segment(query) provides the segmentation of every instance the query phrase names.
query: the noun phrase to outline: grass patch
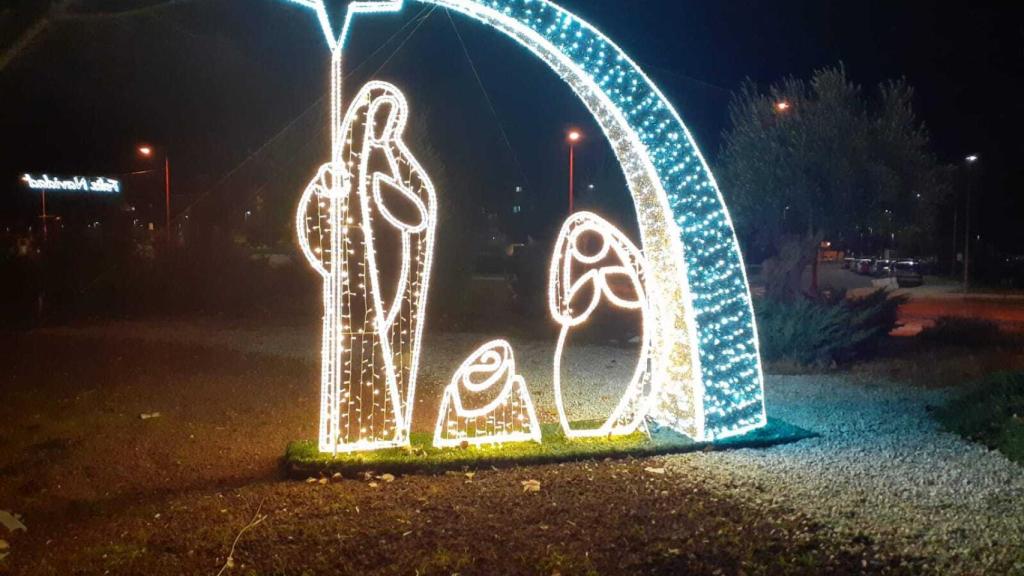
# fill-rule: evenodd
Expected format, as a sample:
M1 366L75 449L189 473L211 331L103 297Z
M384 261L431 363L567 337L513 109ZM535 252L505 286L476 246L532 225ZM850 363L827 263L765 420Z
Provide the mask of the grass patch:
M970 440L998 450L1017 463L1024 464L1024 372L1006 372L993 375L973 385L973 390L937 411L936 418L948 429L961 435Z
M558 424L542 424L543 443L522 442L493 446L436 449L431 445L432 435L427 433L412 434L410 448L389 449L363 453L331 455L319 453L315 441L300 441L289 443L284 460L285 468L290 477L301 478L337 472L348 474L370 471L381 473L434 473L455 470L542 464L605 458L639 457L704 450L763 447L794 442L817 435L778 419L770 418L767 426L740 436L713 442L696 442L682 435L666 429L654 431L650 437L638 432L632 435L574 440L567 440Z

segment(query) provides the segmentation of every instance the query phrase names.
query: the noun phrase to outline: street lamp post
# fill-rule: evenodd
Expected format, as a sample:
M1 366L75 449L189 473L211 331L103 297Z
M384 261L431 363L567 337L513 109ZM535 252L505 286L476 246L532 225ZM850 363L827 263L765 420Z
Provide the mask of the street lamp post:
M44 244L47 242L48 238L47 217L46 206L46 191L44 187L41 191L42 228L43 236L43 240Z
M971 199L974 180L972 166L979 160L979 156L971 154L965 158L967 169L967 185L965 215L965 234L964 257L963 280L963 291L966 296L969 288L970 241L971 209Z
M572 130L568 133L567 138L570 146L569 165L569 193L568 198L569 212L571 215L574 211L574 152L575 146L582 138L582 134L577 130Z
M172 240L171 224L170 177L169 154L164 150L164 174L165 196L165 229L168 245ZM152 157L154 152L153 148L147 145L138 147L138 151L141 156L148 158Z

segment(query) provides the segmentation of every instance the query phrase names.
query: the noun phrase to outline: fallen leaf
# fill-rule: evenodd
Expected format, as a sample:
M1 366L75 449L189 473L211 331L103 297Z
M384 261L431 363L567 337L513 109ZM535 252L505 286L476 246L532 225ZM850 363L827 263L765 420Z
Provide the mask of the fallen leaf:
M159 418L162 414L159 412L154 412L150 413L144 413L140 414L140 419L142 420L146 420L155 418Z
M374 482L370 482L369 485L369 487L373 488L377 488L378 487L378 483Z
M526 480L521 482L524 492L540 492L541 488L541 483L537 480Z
M661 475L665 474L665 468L660 468L646 467L645 470L647 472L653 474Z
M337 481L339 481L343 479L343 475L339 472L337 472L332 475L332 480Z
M466 472L465 475L466 478L470 480L473 480L475 476L475 472Z
M308 477L305 482L308 484L318 483L317 482L317 478L313 477Z
M392 474L388 473L385 473L379 477L379 479L387 483L392 483L395 479L395 478Z
M319 484L324 485L328 484L329 480L328 478L324 477L323 477L318 480L318 482Z
M13 532L19 530L27 531L27 527L14 515L7 511L0 510L0 523L9 531Z

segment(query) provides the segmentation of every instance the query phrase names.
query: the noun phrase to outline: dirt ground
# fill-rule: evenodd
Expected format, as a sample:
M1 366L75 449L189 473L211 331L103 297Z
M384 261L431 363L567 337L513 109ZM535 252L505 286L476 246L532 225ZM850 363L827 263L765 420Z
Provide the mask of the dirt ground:
M899 558L868 538L840 539L827 528L781 506L768 514L728 495L726 490L664 472L664 459L610 461L391 479L347 478L322 484L283 480L279 460L288 441L315 435L317 366L313 362L180 344L48 335L0 335L0 509L18 513L29 530L1 534L10 555L0 561L0 574L218 574L238 540L227 574L797 574L918 573L914 559ZM538 480L540 491L523 491L525 480ZM262 521L238 536L254 517Z

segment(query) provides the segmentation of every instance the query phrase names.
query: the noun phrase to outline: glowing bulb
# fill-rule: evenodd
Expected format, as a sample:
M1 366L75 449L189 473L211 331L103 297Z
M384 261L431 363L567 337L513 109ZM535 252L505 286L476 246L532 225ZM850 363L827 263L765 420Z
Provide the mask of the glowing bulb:
M445 389L440 406L433 442L435 447L454 447L465 443L475 445L528 441L541 442L541 430L533 404L523 378L516 373L514 355L510 344L503 340L495 340L482 346L467 358L455 373L450 384Z
M324 313L322 343L320 447L322 452L346 452L408 445L437 216L435 188L402 139L409 111L404 95L393 85L372 81L362 89L347 112L336 134L343 135L344 146L334 148L335 160L323 166L301 198L296 216L299 244L310 263L324 279ZM398 233L401 240L400 263L395 287L385 289L377 260L373 221L375 214ZM395 216L381 192L384 186L417 208L412 218ZM358 276L370 280L351 282L349 271L354 267L367 272ZM346 332L354 313L359 317L357 328ZM385 169L371 167L371 159L384 160ZM351 230L358 230L363 242L350 241ZM339 161L341 157L354 158L354 169ZM358 130L361 140L349 136ZM357 217L345 216L353 208ZM342 257L332 257L340 249Z
M590 24L547 0L408 0L457 11L509 36L555 71L583 101L606 136L622 168L636 208L643 251L649 274L644 280L651 320L645 327L651 338L652 381L661 387L650 416L695 439L708 440L737 435L766 424L762 371L748 281L732 223L715 179L689 131L669 101L628 55ZM332 54L332 174L340 180L349 157L342 154L346 135L342 132L341 107L342 54L353 18L361 14L396 12L404 6L402 0L366 0L350 2L340 34L335 36L323 0L290 0L316 12ZM326 189L340 193L343 185L335 183ZM359 174L355 166L348 172Z
M659 384L651 381L650 339L646 328L650 314L643 279L647 275L645 262L638 248L623 234L607 221L590 212L579 212L570 216L561 229L550 268L549 281L549 308L552 316L561 327L555 353L553 379L555 400L560 422L567 437L574 438L630 434L635 432L649 412L659 392ZM566 342L573 329L585 323L604 301L615 307L639 312L642 321L641 346L631 380L613 412L600 427L589 429L572 429L565 410L561 381L562 356ZM582 311L578 313L569 305L581 295L590 295ZM624 283L636 298L619 295L612 285L621 290ZM595 239L599 248L593 249Z

